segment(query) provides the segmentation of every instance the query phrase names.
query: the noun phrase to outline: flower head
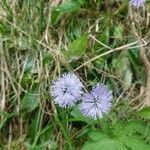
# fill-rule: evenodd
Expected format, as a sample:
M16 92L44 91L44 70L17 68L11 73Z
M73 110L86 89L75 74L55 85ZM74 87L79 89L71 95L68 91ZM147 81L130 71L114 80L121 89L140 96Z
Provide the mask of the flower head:
M134 6L134 7L138 8L143 6L145 2L145 0L130 0L130 5Z
M82 93L83 95L83 89L82 91L83 85L79 79L76 75L72 73L67 73L69 74L64 74L59 78L55 81L54 81L52 86L51 89L51 94L54 98L54 102L59 105L59 106L64 108L73 106L81 97Z
M91 92L87 94L84 94L82 98L82 102L80 106L80 107L81 112L84 116L92 118L96 120L98 118L102 118L103 114L107 114L109 112L111 105L112 93L113 92L109 90L105 85L101 84L102 85L98 84L97 85L93 87Z

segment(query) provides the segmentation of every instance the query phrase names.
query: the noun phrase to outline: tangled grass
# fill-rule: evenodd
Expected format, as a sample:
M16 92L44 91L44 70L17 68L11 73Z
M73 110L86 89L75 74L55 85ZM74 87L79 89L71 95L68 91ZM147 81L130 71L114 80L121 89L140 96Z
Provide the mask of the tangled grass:
M73 109L62 109L55 105L50 94L50 89L52 81L65 72L72 71L77 74L84 85L86 91L98 82L107 84L113 92L114 97L112 111L108 117L108 123L111 127L119 121L123 121L125 125L131 119L144 122L144 135L140 134L142 139L144 139L148 145L150 139L149 135L149 120L143 121L134 114L144 107L150 106L150 40L150 5L148 0L143 7L137 9L130 6L128 1L122 1L114 0L110 1L104 0L72 0L68 1L62 0L1 0L0 3L0 130L0 149L17 150L38 150L55 149L64 150L81 149L86 141L88 141L87 134L94 128L101 128L99 124L91 125L93 121L89 121L79 115L77 108ZM143 145L138 143L139 147L145 150ZM136 144L134 148L128 146L125 148L137 149Z

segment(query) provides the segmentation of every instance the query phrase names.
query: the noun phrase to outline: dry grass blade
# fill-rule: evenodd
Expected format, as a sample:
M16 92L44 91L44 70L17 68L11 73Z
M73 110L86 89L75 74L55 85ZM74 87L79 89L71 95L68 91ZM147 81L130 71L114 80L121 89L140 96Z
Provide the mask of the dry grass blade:
M85 62L81 65L78 67L74 69L74 71L79 70L79 69L93 61L94 61L99 58L105 56L114 52L117 52L118 51L130 49L130 47L131 47L136 44L139 44L137 43L141 44L141 43L138 42L141 42L139 40L134 42L118 47L114 49L113 49L106 45L101 42L100 41L98 43L105 47L105 48L112 49L106 52L96 56L89 60ZM147 45L147 43L143 43L142 42L142 47L143 46ZM94 38L95 39L93 40L99 41L98 40L97 40ZM135 46L138 47L139 45ZM92 38L93 38L93 36L91 36Z

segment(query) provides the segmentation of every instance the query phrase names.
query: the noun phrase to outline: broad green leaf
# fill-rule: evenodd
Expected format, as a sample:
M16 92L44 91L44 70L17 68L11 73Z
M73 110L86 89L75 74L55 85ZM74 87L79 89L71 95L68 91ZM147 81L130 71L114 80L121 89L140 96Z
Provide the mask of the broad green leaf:
M117 39L121 41L123 38L123 30L124 32L123 27L120 23L118 26L114 27L114 35L115 39Z
M136 133L140 134L138 133L143 134L144 132L146 127L145 123L138 121L134 120L136 121L123 122L119 122L114 125L114 131L113 131L115 136L117 137L130 136Z
M126 135L130 135L129 136L135 133L145 134L144 133L144 132L146 129L146 124L143 122L136 120L135 121L131 121L128 123L126 123L126 130L125 128Z
M66 58L71 61L71 60L75 59L76 60L84 53L87 46L87 42L88 36L87 34L85 35L84 35L79 38L75 40L71 43L68 45L68 48L66 52L65 53Z
M124 137L121 139L119 140L122 141L129 149L134 150L149 150L150 149L150 145L146 144L142 139L141 141L141 138L134 136L130 136L128 137Z
M96 141L97 141L105 139L109 139L110 137L102 132L103 131L93 131L89 133L88 136L89 136L91 140Z
M116 123L113 127L114 128L113 130L115 137L119 137L130 136L136 134L141 134L141 137L148 136L148 135L150 132L149 130L148 130L146 135L144 135L146 128L146 123L136 120L131 120L133 121L125 122L120 122Z
M113 65L115 69L115 71L117 75L118 76L125 82L127 87L128 87L130 86L132 82L133 74L131 68L130 62L128 56L128 52L124 51L119 55L119 57L115 59L114 58Z
M112 127L114 128L113 132L116 138L117 137L122 137L122 136L126 135L126 123L122 122L124 123L120 122L118 122Z
M67 1L69 2L64 2L66 3L61 4L53 9L51 16L51 20L53 25L55 25L61 20L64 15L64 14L69 13L76 12L74 11L79 11L80 9L80 3L79 3L75 1Z
M39 104L38 91L38 85L34 85L36 86L32 86L34 87L31 89L32 90L26 93L25 94L22 101L22 109L25 110L29 111L29 112L34 110L38 105Z
M102 139L104 140L100 140L95 142L89 141L85 143L82 149L83 150L127 150L127 148L120 142L116 140L110 139Z
M136 113L136 115L146 119L150 119L150 107L146 107Z
M80 111L79 105L77 106L71 111L71 115L77 120L75 121L82 121L88 123L90 123L94 121L90 119L83 116Z
M124 83L125 82L127 86L130 86L132 82L133 73L132 72L129 66L128 69L124 72L123 79Z
M29 56L31 57L28 57L28 59L24 61L24 67L23 65L24 69L24 72L29 71L31 72L31 68L32 70L34 66L35 61L34 63L35 60L33 56Z

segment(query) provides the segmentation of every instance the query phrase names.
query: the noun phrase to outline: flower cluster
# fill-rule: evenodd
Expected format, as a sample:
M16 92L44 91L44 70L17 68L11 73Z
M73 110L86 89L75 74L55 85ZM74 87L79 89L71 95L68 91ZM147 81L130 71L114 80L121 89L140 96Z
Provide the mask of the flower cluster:
M130 0L130 5L134 6L136 8L142 7L144 5L145 1L146 0Z
M51 94L54 98L54 102L60 106L60 107L64 108L73 106L80 98L83 93L83 89L82 91L83 85L79 79L76 75L72 73L67 73L69 74L64 74L59 78L57 79L59 80L54 81L52 86L51 89Z
M93 87L91 92L87 94L84 94L82 98L83 100L80 107L82 114L88 117L91 117L96 120L98 118L102 118L103 114L107 114L109 111L111 106L112 92L113 91L109 91L105 85L103 85L97 84L97 85Z
M59 78L55 81L53 83L51 87L51 94L54 99L54 102L63 108L66 108L74 106L77 102L77 101L81 100L80 106L80 110L83 115L90 118L95 119L102 118L104 114L106 114L110 111L111 105L112 95L112 91L109 90L105 85L101 84L99 84L95 85L89 93L84 93L83 90L83 85L82 83L77 76L73 73L67 73L69 74L64 74Z

